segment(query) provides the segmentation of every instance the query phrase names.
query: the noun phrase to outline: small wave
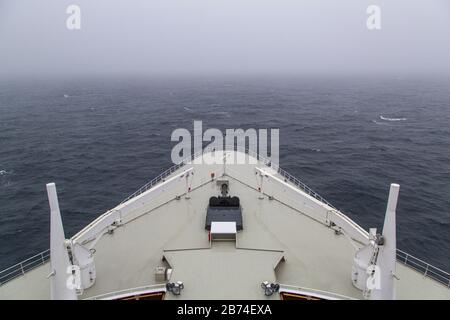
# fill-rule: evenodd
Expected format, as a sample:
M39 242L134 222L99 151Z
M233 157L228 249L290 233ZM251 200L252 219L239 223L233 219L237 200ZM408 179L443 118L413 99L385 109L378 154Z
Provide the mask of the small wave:
M4 170L0 170L0 176L5 176L10 175L14 172L11 170L10 171Z
M0 187L2 188L6 188L12 185L11 181L10 180L10 176L12 172L13 171L0 170Z
M66 94L62 95L65 97L63 98L68 98L70 96Z
M188 107L184 106L183 108L185 109L183 110L190 111L192 110Z
M406 118L391 118L385 117L381 115L380 114L380 119L386 121L404 121L408 119Z

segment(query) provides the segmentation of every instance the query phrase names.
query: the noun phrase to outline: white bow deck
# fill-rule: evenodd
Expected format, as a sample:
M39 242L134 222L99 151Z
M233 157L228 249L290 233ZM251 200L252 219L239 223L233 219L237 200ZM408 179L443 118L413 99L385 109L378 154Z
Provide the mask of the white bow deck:
M151 183L119 205L101 216L73 237L71 241L92 249L95 262L96 276L95 283L77 298L84 299L136 288L162 286L155 279L155 268L164 264L173 269L170 282L182 281L185 287L178 297L167 292L165 299L280 299L278 293L266 298L260 284L264 281L277 283L288 292L318 291L329 297L362 299L364 294L353 285L351 279L351 267L356 250L368 243L368 233L297 180L277 168L269 167L266 160L255 160L255 164L196 164L190 161L169 171L161 178ZM210 242L205 226L206 213L209 197L220 195L220 187L217 183L218 178L228 180L230 195L239 197L243 216L243 230L237 232L235 242ZM397 261L396 299L450 299L448 276L445 272L440 273L441 283ZM0 285L0 299L49 299L50 293L49 266L42 255L42 263L28 272ZM236 156L241 152L226 151L226 158ZM436 271L427 265L427 273Z

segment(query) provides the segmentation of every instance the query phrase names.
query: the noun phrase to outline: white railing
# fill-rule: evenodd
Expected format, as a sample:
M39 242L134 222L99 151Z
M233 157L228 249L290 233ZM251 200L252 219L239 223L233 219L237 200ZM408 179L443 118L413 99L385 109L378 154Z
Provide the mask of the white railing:
M162 173L141 187L136 191L123 200L123 201L119 203L122 204L135 197L143 193L151 188L157 184L161 182L164 182L167 177L180 168L186 164L184 161L182 163L178 164L175 165L166 170Z
M15 278L25 274L25 273L46 263L50 258L50 250L48 249L44 251L27 259L4 270L0 271L0 286L9 281Z
M331 207L332 208L337 210L333 205L321 196L316 192L314 191L304 183L284 170L280 168L278 168L278 173L282 176L284 177L284 181L286 182L290 182L299 188L304 192L318 200L323 203Z
M166 288L165 284L158 284L154 285L151 285L133 288L116 291L103 294L87 298L84 300L110 300L124 298L132 296L138 296L143 294L161 292L166 292Z
M423 275L441 283L450 288L450 273L436 267L399 249L397 249L397 261L423 274Z
M290 285L282 284L280 284L280 287L279 292L282 293L291 293L310 296L315 297L322 299L333 300L355 300L355 298L350 297L332 292L309 288Z
M307 194L311 196L334 209L336 209L333 205L297 178L281 168L277 165L273 163L268 159L254 152L247 149L236 148L240 151L246 153L255 158L275 170L278 174L282 176L285 182L289 182L300 189ZM122 204L148 190L160 182L164 182L166 178L174 172L199 156L203 154L203 150L193 155L186 158L181 161L180 164L176 164L171 167L144 185L136 191L123 200L120 204ZM226 147L225 150L234 150L236 147Z

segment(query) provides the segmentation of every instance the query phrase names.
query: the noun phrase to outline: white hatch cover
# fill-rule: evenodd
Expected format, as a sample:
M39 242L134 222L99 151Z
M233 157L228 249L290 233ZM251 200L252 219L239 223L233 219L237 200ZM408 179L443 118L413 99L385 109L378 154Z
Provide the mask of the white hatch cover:
M237 231L236 226L236 222L214 222L214 220L211 224L211 228L210 232L211 236L211 240L235 240Z

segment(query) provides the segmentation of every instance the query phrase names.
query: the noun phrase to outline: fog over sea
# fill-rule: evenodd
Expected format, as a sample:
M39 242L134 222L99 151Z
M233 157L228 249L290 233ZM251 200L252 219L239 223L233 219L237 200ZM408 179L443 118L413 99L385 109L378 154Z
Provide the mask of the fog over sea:
M49 213L45 183L56 182L67 237L71 236L99 215L116 205L127 196L171 165L170 153L175 143L170 141L172 130L184 127L193 133L193 120L203 120L203 129L252 128L280 128L280 166L301 180L366 229L370 227L382 227L390 182L401 184L397 215L398 248L448 271L450 267L450 130L450 79L425 77L345 77L185 77L178 78L86 78L33 81L5 80L0 83L0 270L49 247Z

